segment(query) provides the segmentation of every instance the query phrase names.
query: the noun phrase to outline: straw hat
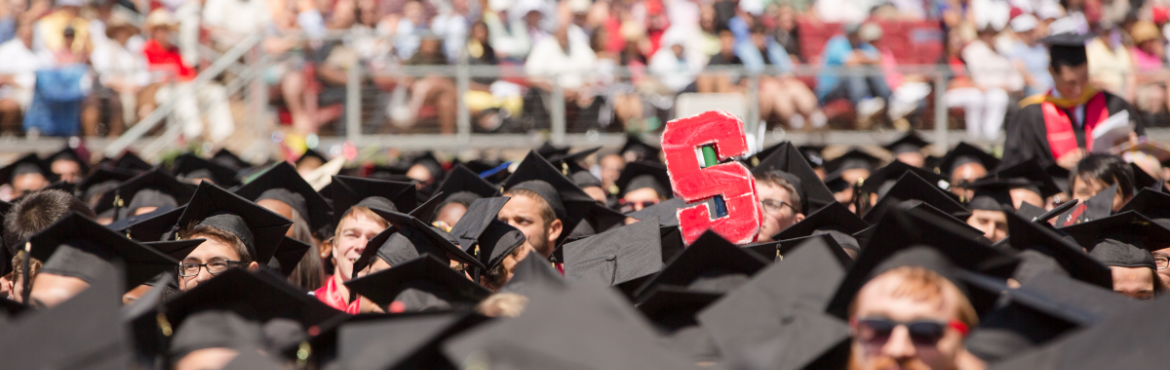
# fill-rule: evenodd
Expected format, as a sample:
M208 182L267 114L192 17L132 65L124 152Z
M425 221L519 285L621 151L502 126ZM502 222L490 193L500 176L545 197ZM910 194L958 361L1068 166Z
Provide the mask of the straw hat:
M163 26L173 28L177 26L177 22L169 11L165 9L160 8L153 11L147 16L145 24L147 29L152 29L156 27Z
M1160 32L1156 25L1152 22L1143 20L1135 23L1132 28L1130 34L1135 44L1139 44L1151 40L1158 39L1160 36Z
M106 28L105 33L108 38L113 38L118 31L127 30L132 33L136 34L140 32L138 26L133 23L128 15L123 12L113 11L106 23Z

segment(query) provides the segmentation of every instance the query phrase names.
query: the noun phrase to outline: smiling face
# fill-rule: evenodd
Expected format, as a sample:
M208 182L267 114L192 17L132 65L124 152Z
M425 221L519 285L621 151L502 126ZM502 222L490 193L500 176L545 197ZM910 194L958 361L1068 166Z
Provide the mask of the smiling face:
M342 281L348 281L352 275L353 264L361 255L369 240L389 226L385 221L378 218L367 210L365 212L357 211L355 206L342 221L336 233L332 255L336 268L333 275Z

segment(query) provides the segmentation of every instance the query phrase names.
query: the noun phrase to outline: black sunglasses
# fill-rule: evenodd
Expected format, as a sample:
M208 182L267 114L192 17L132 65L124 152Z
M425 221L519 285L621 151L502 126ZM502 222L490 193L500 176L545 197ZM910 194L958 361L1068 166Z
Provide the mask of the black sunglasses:
M918 345L934 345L944 336L948 327L954 328L964 335L968 332L967 325L954 320L949 323L931 320L919 320L907 322L900 322L882 318L865 318L854 320L853 324L855 332L859 339L872 343L884 343L888 341L894 330L900 326L905 326L908 330L911 341Z

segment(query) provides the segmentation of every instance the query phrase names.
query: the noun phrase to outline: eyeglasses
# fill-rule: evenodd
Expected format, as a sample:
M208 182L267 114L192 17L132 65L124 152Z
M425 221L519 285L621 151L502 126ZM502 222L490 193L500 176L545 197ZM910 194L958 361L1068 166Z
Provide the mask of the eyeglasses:
M202 264L183 262L185 263L180 263L179 274L182 277L192 277L198 275L201 268L206 268L207 272L213 276L222 273L231 268L240 266L242 263L239 261L217 260Z
M906 327L912 342L918 345L935 345L945 334L947 328L953 328L965 336L969 329L967 325L956 320L945 322L930 320L919 320L908 322L900 322L882 318L851 319L851 323L858 338L865 342L878 344L887 342L895 329L900 326Z
M799 211L795 207L787 203L787 202L770 199L765 199L760 202L764 206L764 210L770 213L778 213L786 206L793 209L794 214Z
M626 213L637 210L637 205L641 205L643 209L649 207L653 206L659 203L658 201L629 202L623 200L619 200L620 210L621 213Z
M1170 257L1159 256L1154 258L1157 269L1160 270L1170 268Z

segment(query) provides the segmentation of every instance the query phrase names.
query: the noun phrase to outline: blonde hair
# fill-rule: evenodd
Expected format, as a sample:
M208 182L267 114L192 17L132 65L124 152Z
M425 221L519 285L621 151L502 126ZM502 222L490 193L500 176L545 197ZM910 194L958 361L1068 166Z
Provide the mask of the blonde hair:
M978 316L973 306L968 299L955 284L936 272L922 267L912 266L904 266L887 271L874 278L889 276L899 278L899 284L889 293L894 298L906 298L918 301L944 301L948 295L958 299L955 315L956 319L971 328L978 324ZM857 309L857 300L855 297L853 302L849 307L849 315L853 316Z
M341 219L341 220L336 227L334 235L340 235L342 231L342 225L347 218L356 218L360 216L368 218L378 223L384 228L390 226L389 222L387 221L367 207L355 205L349 208Z

